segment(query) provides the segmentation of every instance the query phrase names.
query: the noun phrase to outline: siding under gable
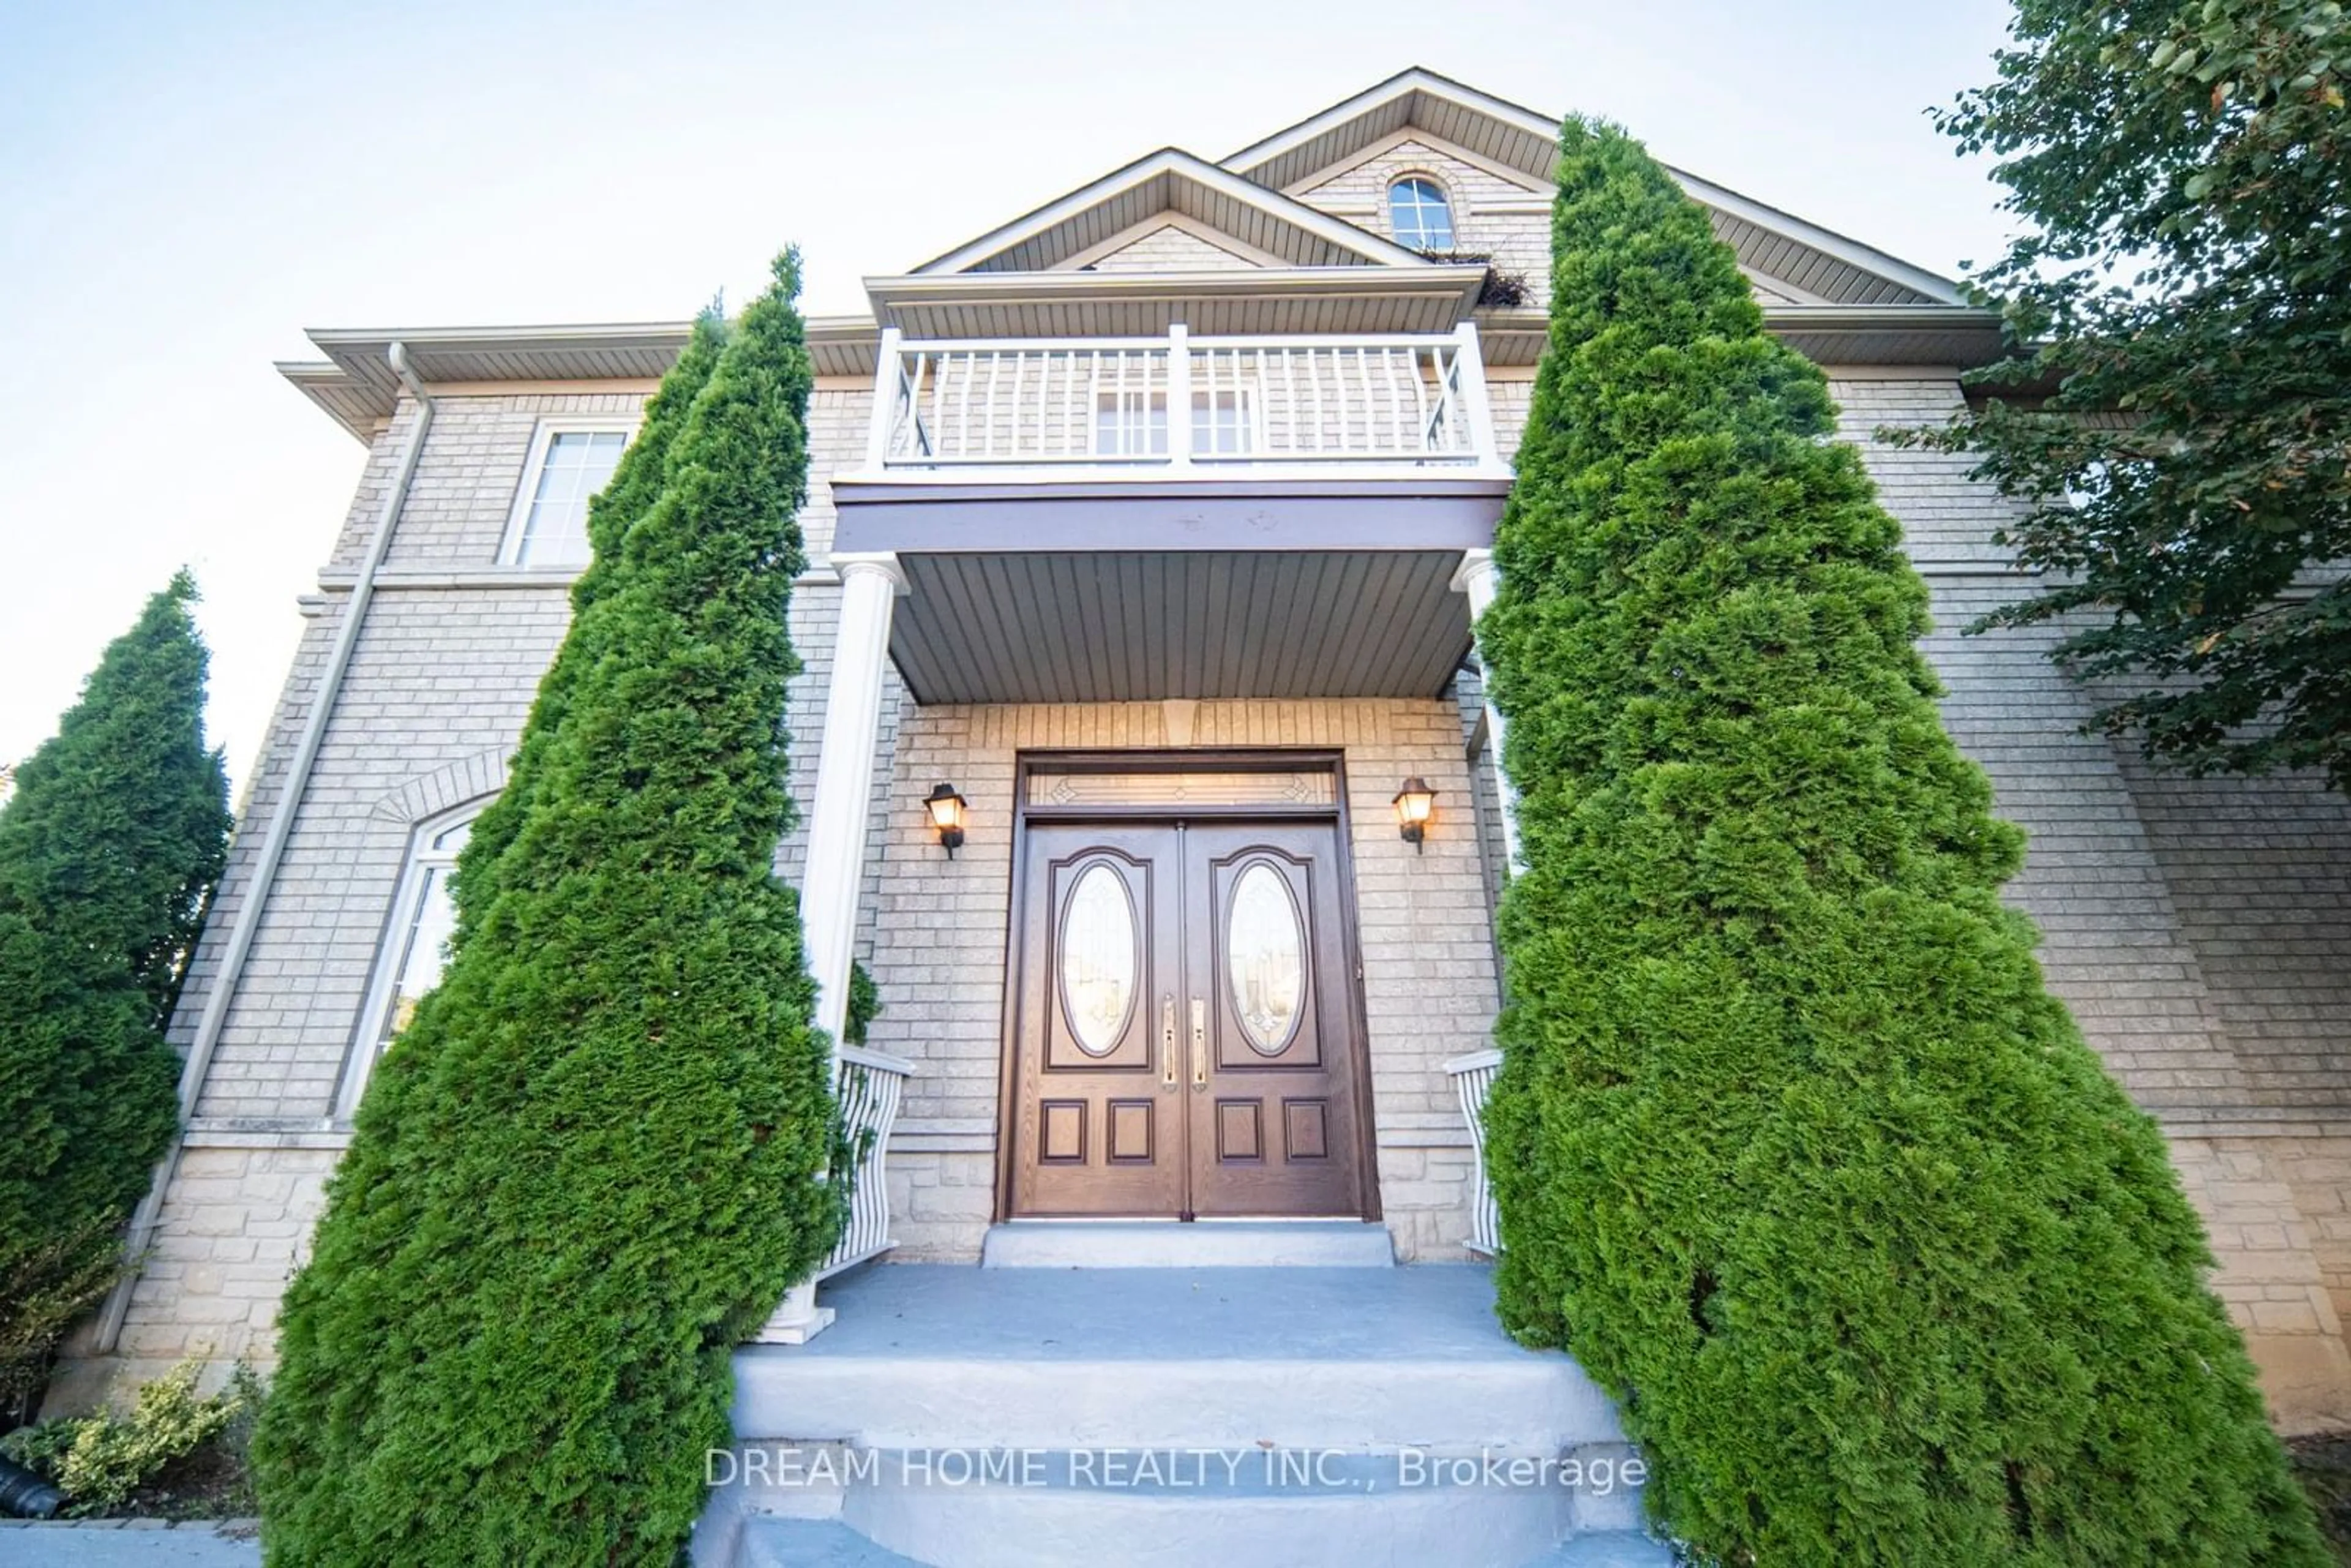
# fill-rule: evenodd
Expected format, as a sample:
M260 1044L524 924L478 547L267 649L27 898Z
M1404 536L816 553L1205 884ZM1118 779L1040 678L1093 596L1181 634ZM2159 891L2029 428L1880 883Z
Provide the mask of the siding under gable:
M1090 263L1093 270L1111 272L1245 270L1256 268L1259 264L1174 224L1164 224Z

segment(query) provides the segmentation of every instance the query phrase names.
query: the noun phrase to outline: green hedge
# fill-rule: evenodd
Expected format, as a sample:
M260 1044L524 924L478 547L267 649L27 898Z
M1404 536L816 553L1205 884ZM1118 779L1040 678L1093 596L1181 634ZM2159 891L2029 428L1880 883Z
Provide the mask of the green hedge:
M0 811L0 1409L37 1384L47 1353L72 1315L103 1291L118 1272L121 1228L175 1131L178 1060L163 1034L211 891L223 868L230 822L222 758L204 745L202 722L207 657L190 614L195 586L184 571L148 601L136 625L109 646L57 733L17 769L16 793Z
M1819 371L1769 338L1730 250L1640 146L1613 128L1571 120L1563 131L1550 341L1498 547L1503 587L1479 633L1507 729L1527 866L1503 901L1505 1061L1487 1114L1502 1227L1501 1312L1517 1335L1570 1349L1616 1397L1655 1464L1652 1507L1701 1556L1738 1564L2323 1564L2326 1560L2272 1434L2240 1339L2204 1281L2209 1252L2154 1127L2105 1074L2038 973L2031 926L1997 897L2022 861L2022 835L1991 816L1989 784L1942 731L1921 655L1928 598L1852 447L1830 442L1833 409Z
M804 561L794 512L803 497L810 365L796 308L797 258L789 256L719 350L708 327L679 366L594 522L599 564L521 747L512 811L468 845L456 883L462 927L444 978L374 1072L306 1268L284 1303L280 1365L254 1446L267 1561L283 1564L668 1564L702 1506L705 1449L729 1442L730 1352L830 1248L838 1228L837 1197L823 1183L833 1114L793 895L769 867L791 808L783 791L785 682L798 666L785 631L789 586Z

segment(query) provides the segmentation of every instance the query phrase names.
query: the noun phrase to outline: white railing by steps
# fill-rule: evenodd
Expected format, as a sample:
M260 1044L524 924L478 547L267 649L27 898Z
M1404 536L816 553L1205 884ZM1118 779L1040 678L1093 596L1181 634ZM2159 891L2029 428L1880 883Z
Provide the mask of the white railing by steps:
M793 1286L765 1324L753 1336L753 1343L801 1345L831 1322L834 1311L817 1302L817 1282L891 1249L895 1244L889 1235L889 1204L885 1163L889 1139L906 1081L916 1069L913 1061L844 1043L834 1049L834 1083L842 1133L853 1155L850 1174L849 1210L842 1233L832 1251L809 1278Z
M1464 1242L1470 1249L1490 1257L1499 1254L1499 1214L1488 1174L1486 1134L1482 1119L1483 1106L1504 1058L1499 1050L1489 1049L1445 1061L1444 1070L1451 1075L1475 1151L1471 1215L1471 1234Z
M1338 467L1476 468L1499 465L1476 328L1468 322L1447 335L1193 337L1179 324L1162 339L904 340L893 328L883 331L867 468L900 477L1029 467L1208 476L1250 468Z
M835 1049L835 1089L843 1131L853 1155L849 1213L841 1239L814 1278L820 1280L886 1251L895 1244L889 1235L889 1206L885 1166L888 1141L914 1062L846 1043Z

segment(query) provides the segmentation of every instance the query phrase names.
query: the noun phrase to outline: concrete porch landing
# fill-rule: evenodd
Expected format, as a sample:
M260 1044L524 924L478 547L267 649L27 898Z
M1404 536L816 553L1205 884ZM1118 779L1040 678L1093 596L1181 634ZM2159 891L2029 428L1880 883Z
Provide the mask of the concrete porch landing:
M1362 1449L1396 1444L1554 1452L1562 1443L1622 1440L1609 1400L1566 1355L1529 1351L1509 1341L1493 1315L1490 1277L1483 1267L1050 1270L881 1265L827 1290L839 1321L805 1346L751 1346L737 1352L736 1433L744 1439L844 1440L885 1448L952 1445L1067 1448L1095 1444L1274 1444Z
M1639 1533L1639 1490L1621 1470L1630 1455L1608 1399L1567 1356L1516 1346L1494 1320L1490 1276L1481 1266L1050 1269L878 1266L829 1289L837 1322L805 1346L748 1346L736 1353L737 1460L766 1455L767 1475L742 1470L716 1494L695 1542L698 1564L909 1563L956 1568L1118 1563L1249 1564L1663 1564L1670 1556ZM1496 1481L1480 1461L1615 1466L1615 1483ZM1430 1460L1468 1465L1450 1480L1426 1479Z

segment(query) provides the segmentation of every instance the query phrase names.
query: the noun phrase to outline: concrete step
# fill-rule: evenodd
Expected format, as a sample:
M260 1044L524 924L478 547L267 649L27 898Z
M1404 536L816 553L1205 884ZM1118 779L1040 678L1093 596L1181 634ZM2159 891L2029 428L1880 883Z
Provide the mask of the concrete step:
M1670 1568L1677 1561L1669 1547L1636 1531L1577 1535L1521 1568Z
M881 1546L838 1520L770 1519L748 1521L742 1532L739 1546L732 1560L733 1568L927 1568L923 1564Z
M1431 1563L1511 1564L1546 1553L1575 1525L1576 1497L1558 1486L1400 1485L1394 1455L1249 1449L1226 1452L1027 1454L991 1483L947 1481L932 1454L916 1469L906 1455L882 1455L875 1479L849 1487L841 1521L882 1546L937 1568L1033 1568L1111 1563L1137 1565L1343 1563L1419 1568Z
M878 1448L1247 1448L1255 1445L1374 1452L1404 1446L1538 1456L1622 1437L1608 1399L1567 1356L1517 1347L1498 1328L1488 1272L1471 1264L1367 1269L1041 1270L903 1265L876 1268L827 1290L839 1321L804 1346L750 1346L736 1353L735 1431L743 1442L846 1441Z
M744 1568L935 1568L881 1547L839 1521L773 1519L753 1521L744 1532L742 1553L736 1561ZM1674 1561L1670 1549L1635 1531L1581 1535L1525 1563L1520 1568L1671 1568ZM1438 1565L1483 1564L1481 1560L1450 1550L1415 1563L1412 1568L1435 1568ZM1248 1568L1275 1560L1247 1555L1222 1559L1218 1568ZM1335 1561L1320 1551L1279 1563L1278 1568ZM1116 1561L1099 1546L1081 1560L1091 1568Z
M749 1346L736 1354L737 1447L697 1535L694 1560L705 1567L1035 1568L1109 1563L1249 1568L1304 1563L1658 1568L1671 1557L1640 1535L1639 1475L1607 1399L1567 1356L1516 1346L1494 1320L1490 1275L1479 1266L1082 1268L883 1266L826 1286L838 1321L805 1346Z
M1102 1451L997 1453L835 1449L808 1467L820 1450L805 1449L792 1462L794 1485L767 1489L756 1500L804 1517L750 1516L730 1563L744 1568L1055 1568L1059 1565L1212 1563L1229 1568L1339 1562L1353 1568L1422 1568L1426 1564L1527 1564L1533 1568L1664 1568L1671 1554L1639 1533L1639 1490L1616 1481L1566 1486L1560 1469L1528 1474L1476 1456L1399 1459L1395 1454Z
M1138 1221L1018 1220L992 1226L983 1242L982 1268L1131 1269L1338 1267L1395 1267L1394 1242L1384 1224L1345 1220L1280 1221Z

